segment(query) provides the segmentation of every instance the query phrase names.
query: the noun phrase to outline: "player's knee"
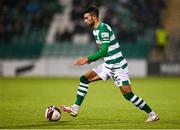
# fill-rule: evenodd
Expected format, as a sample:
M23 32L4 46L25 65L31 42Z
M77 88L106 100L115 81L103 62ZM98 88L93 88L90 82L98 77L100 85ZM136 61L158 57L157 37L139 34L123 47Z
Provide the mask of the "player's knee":
M126 94L132 92L131 85L124 85L120 87L120 90L122 94Z
M80 82L87 84L90 82L88 80L84 75L80 77Z

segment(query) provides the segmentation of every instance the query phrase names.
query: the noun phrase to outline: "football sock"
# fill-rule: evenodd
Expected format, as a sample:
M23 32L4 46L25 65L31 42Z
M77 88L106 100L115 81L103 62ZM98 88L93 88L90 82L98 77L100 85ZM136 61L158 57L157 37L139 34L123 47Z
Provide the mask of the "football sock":
M80 106L75 104L73 105L72 106L73 111L77 111L76 112L79 110Z
M80 77L80 82L77 92L75 104L79 106L81 105L88 91L88 83L89 83L86 77L84 75Z
M151 113L148 113L149 116L157 114L153 111L149 112Z
M141 108L139 109L146 111L144 112L148 113L152 112L152 110L146 103L143 99L133 94L133 92L129 92L131 93L123 94L123 95L128 101L132 102L135 106Z

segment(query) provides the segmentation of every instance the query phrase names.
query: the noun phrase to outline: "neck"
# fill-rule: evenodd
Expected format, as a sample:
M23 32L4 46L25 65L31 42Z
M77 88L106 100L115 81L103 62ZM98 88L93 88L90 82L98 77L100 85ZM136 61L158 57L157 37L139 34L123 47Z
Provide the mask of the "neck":
M94 29L98 28L99 24L100 24L100 20L98 18L95 22L94 27Z

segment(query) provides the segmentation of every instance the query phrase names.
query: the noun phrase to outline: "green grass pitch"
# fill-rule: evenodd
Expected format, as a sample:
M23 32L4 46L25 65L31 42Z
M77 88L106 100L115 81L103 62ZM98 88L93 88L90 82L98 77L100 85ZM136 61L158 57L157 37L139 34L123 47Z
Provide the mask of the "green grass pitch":
M104 82L100 81L90 84L89 91L87 96L80 110L79 116L75 118L66 113L62 113L62 117L60 121L54 122L49 122L44 118L45 108L51 105L55 105L57 106L62 104L69 105L73 103L76 96L76 92L79 82L79 78L0 78L0 128L11 129L11 128L22 129L68 129L82 129L80 128L89 129L132 129L180 129L180 78L176 77L149 77L140 79L136 78L131 80L133 89L135 94L143 98L160 116L160 121L153 123L145 123L147 116L145 112L141 111L125 100L111 80Z

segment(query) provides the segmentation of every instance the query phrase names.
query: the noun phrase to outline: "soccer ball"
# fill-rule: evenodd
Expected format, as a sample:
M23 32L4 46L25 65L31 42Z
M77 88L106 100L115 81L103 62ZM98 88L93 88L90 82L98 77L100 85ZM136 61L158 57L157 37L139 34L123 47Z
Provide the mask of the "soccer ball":
M61 113L60 109L55 106L48 106L50 107L46 108L45 113L45 118L50 121L58 121L61 117Z

